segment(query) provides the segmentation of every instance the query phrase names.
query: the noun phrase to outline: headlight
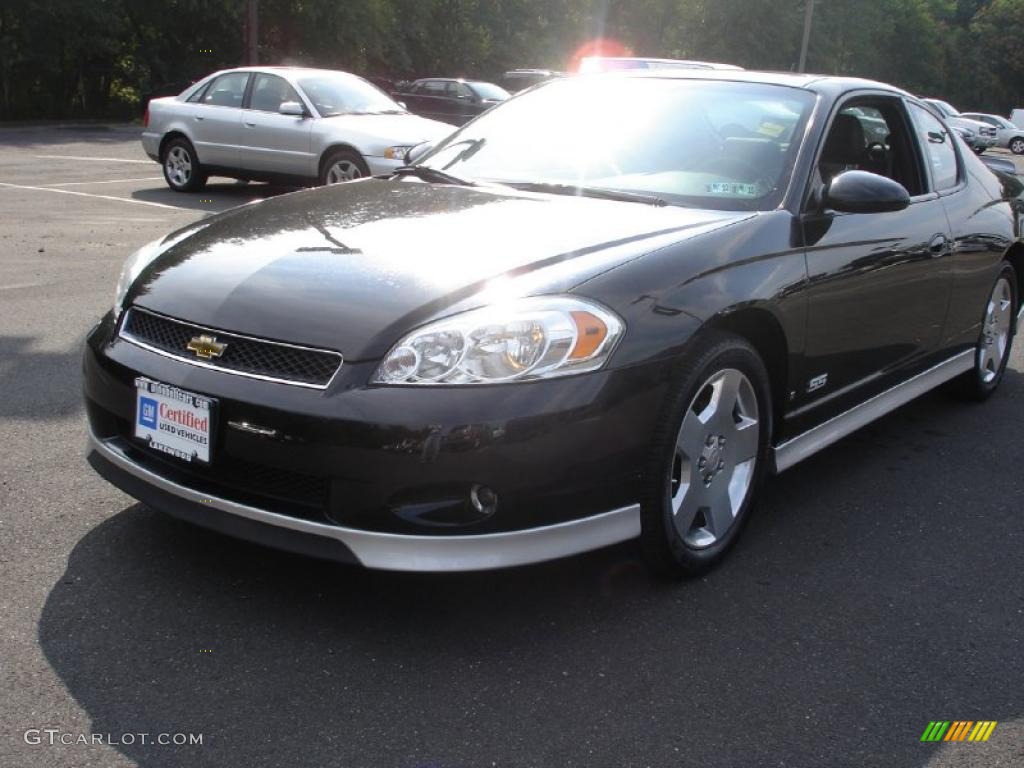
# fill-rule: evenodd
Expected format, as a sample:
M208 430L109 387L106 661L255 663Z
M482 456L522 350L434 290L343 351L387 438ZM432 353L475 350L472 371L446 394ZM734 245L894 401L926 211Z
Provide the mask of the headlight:
M624 330L623 322L608 310L592 302L568 297L536 297L462 313L425 326L403 337L383 359L372 379L376 384L433 384L456 385L507 382L550 378L595 370L607 360Z
M406 146L396 146L388 147L384 152L384 156L386 159L397 160L404 160L405 157L408 151L412 149L413 145Z
M123 303L131 286L139 275L162 251L163 237L141 247L125 261L117 284L113 309L115 322L123 309Z

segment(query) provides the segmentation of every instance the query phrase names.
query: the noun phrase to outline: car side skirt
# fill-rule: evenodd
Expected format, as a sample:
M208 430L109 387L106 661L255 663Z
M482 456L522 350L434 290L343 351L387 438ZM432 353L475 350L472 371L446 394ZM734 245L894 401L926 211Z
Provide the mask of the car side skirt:
M881 393L809 430L773 448L775 472L782 472L866 425L940 385L973 368L975 364L975 349L964 351Z
M347 561L353 558L365 567L384 570L414 572L451 572L487 570L537 563L600 548L637 537L640 533L640 506L635 504L577 520L523 530L491 534L450 536L423 536L383 533L329 525L282 515L225 499L206 495L162 477L135 463L116 447L89 432L90 463L98 458L146 487L175 498L176 504L141 498L161 511L247 539L316 556ZM215 525L217 512L249 522L248 526ZM109 480L133 495L141 486L133 482L118 482L115 476L107 473ZM309 542L318 537L326 544L340 544L337 557L324 547L311 548ZM194 510L203 510L210 519L204 522L203 515L183 514L180 508L182 503ZM276 543L271 532L275 529L281 531L283 540ZM301 536L307 543L296 543Z

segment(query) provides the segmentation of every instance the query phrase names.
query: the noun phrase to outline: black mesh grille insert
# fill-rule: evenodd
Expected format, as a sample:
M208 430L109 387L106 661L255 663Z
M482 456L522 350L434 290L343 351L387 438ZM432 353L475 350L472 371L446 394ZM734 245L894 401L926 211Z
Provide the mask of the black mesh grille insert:
M213 331L132 307L127 313L121 333L127 338L137 340L186 361L202 363L227 371L261 376L314 386L325 386L341 365L342 359L340 353L318 350L304 349L277 342L253 339L235 335L229 332ZM207 360L199 358L187 348L191 340L204 334L215 337L218 343L227 344L221 357Z

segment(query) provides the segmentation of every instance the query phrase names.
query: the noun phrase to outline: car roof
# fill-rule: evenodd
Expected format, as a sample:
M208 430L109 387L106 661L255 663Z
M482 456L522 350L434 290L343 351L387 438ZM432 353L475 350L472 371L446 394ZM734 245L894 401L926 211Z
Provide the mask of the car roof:
M649 69L645 70L632 70L576 75L580 77L599 78L665 79L708 80L778 85L801 89L833 97L849 91L860 90L880 90L917 99L912 94L889 84L862 78L783 72L748 70L672 70Z

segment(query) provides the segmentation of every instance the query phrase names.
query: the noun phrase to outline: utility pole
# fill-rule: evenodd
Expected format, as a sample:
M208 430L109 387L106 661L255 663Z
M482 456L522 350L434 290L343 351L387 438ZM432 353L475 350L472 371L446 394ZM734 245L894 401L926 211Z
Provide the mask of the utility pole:
M245 36L245 64L249 66L258 66L258 0L246 0Z
M811 31L815 0L806 0L806 5L803 34L802 42L798 67L798 72L805 73L807 56Z

